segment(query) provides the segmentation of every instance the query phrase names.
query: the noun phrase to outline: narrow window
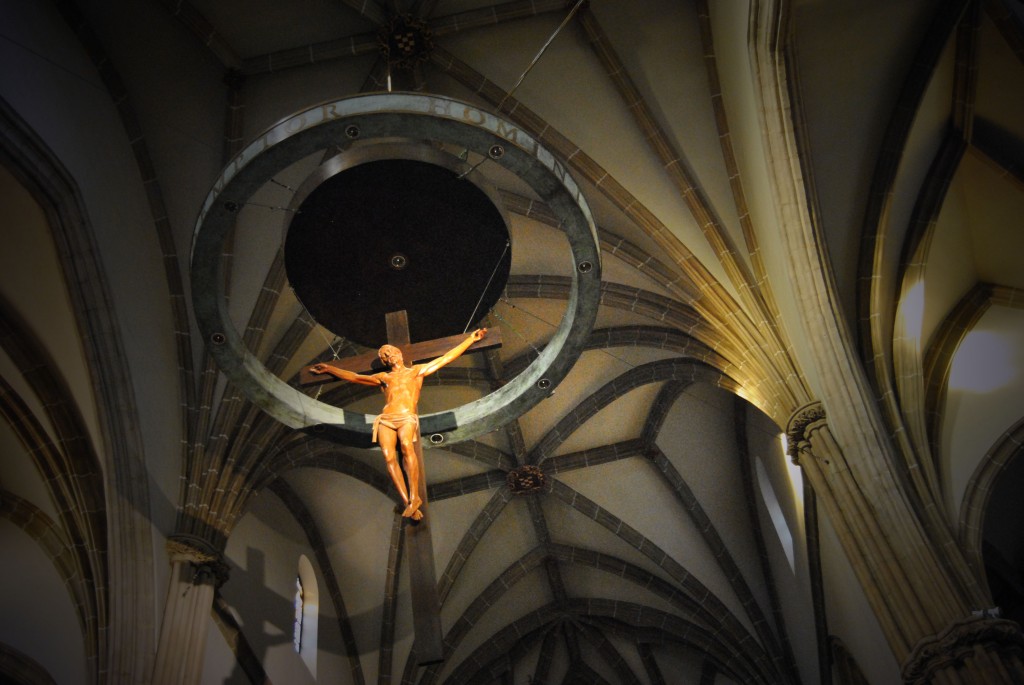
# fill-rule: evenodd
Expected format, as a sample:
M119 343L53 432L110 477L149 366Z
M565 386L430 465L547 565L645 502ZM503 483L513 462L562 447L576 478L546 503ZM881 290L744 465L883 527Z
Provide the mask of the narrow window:
M294 649L315 680L317 672L319 605L319 593L317 576L309 559L304 555L300 555L297 566L297 574L294 599L294 632L293 637Z
M795 573L794 543L792 535L778 499L767 472L759 457L755 462L756 477L759 485L763 501L767 509L772 522L791 569Z
M303 618L304 616L304 599L303 586L301 577L297 574L296 579L296 586L294 600L293 646L296 653L301 653L302 649Z

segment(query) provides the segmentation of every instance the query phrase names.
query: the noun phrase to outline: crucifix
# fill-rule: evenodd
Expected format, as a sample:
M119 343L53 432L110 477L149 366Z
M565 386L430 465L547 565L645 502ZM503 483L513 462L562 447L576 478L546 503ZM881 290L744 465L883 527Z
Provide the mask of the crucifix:
M403 310L386 314L387 343L377 352L305 367L300 372L300 382L305 385L341 380L358 384L380 387L386 398L383 412L374 420L373 439L380 445L388 472L405 505L404 509L406 542L410 552L410 572L417 656L421 664L439 662L443 655L443 648L433 551L429 522L421 440L417 410L417 404L424 378L465 353L500 346L500 337L497 332L478 329L467 335L453 336L412 344L410 340L407 313ZM375 359L387 369L372 374ZM405 366L406 358L412 362L412 366ZM402 456L401 466L398 460L399 449Z

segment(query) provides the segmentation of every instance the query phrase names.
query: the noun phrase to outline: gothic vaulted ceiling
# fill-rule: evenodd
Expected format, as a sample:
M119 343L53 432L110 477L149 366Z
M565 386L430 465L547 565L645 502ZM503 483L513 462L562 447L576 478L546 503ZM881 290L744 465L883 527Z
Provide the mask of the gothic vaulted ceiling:
M106 503L158 542L135 562L157 617L167 582L163 537L176 535L223 552L231 574L218 591L203 681L238 682L240 663L279 682L632 682L816 683L822 622L830 606L868 675L889 679L898 669L825 522L821 538L826 594L822 595L817 531L807 528L800 474L786 456L782 434L793 411L817 398L820 382L787 266L788 232L772 170L791 162L813 221L836 315L880 397L895 386L903 399L885 412L923 417L912 439L931 446L936 490L955 529L977 465L1021 414L1019 377L982 396L935 375L933 360L951 357L968 330L992 331L1013 363L1021 363L1024 230L1024 66L1020 3L797 1L786 6L783 45L800 162L782 160L760 134L775 115L766 109L762 22L775 4L740 0L516 0L500 3L471 0L62 0L2 9L21 33L3 36L3 96L67 166L85 206L120 343L97 347L75 312L89 308L89 274L68 274L64 257L79 248L41 239L60 218L6 173L4 202L17 207L18 249L0 257L4 312L4 399L2 505L12 521L36 512L69 540L85 540L74 562L100 578L122 540L104 540L103 493L88 478L118 473L134 496ZM262 132L295 113L363 93L408 93L449 97L498 116L545 146L581 188L599 240L601 277L596 321L572 370L536 405L461 442L427 445L425 460L444 649L443 663L418 665L410 597L410 560L395 497L377 447L342 445L327 432L291 429L257 407L219 372L194 318L190 260L198 216L223 167ZM378 154L352 136L326 141L261 181L238 211L219 261L227 316L263 367L291 387L332 406L368 415L381 411L380 394L344 384L300 385L302 366L368 351L370 343L325 322L292 286L314 255L286 268L286 240L303 188L327 160ZM437 143L426 129L386 141L395 149L442 155L490 194L509 231L508 277L480 324L500 331L502 347L463 357L426 381L420 412L447 412L504 388L546 348L570 306L574 265L557 210L512 171L456 142ZM394 203L415 227L396 247L376 245L385 226L357 227L306 250L361 258L374 247L433 277L402 286L427 292L415 316L438 317L482 297L494 257L472 228L450 229L456 219L384 172L349 200L369 223ZM294 576L303 556L314 570L319 651L303 676L292 646ZM384 297L370 276L323 295L327 308ZM120 382L133 400L123 406L89 374L107 358L131 370ZM59 499L30 465L42 461L97 501ZM74 582L74 610L102 624L107 598ZM136 429L121 445L109 444L111 409ZM913 399L900 383L923 367L931 390ZM105 654L102 630L80 639L82 660ZM983 376L993 352L981 347L968 376ZM137 463L130 469L106 456L135 447ZM1003 540L1000 558L1013 558L1016 542Z

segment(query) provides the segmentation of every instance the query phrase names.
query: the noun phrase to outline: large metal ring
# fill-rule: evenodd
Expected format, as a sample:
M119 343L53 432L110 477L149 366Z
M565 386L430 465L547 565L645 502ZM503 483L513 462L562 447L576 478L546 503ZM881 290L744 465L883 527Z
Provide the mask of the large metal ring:
M451 410L420 416L421 432L426 435L441 435L445 445L482 435L519 416L551 394L549 389L562 380L582 352L597 315L601 272L599 243L589 207L564 165L524 130L471 104L447 98L407 93L391 93L361 96L329 102L284 119L247 146L225 168L208 195L199 216L193 240L191 263L193 303L198 325L206 340L220 334L225 342L208 348L223 372L256 405L290 428L324 426L342 443L365 446L370 443L372 417L322 403L293 388L274 375L246 349L229 316L220 266L225 240L241 206L277 172L313 153L334 146L356 126L361 140L405 138L455 144L483 156L497 144L505 153L486 162L503 166L527 183L558 217L572 252L572 264L591 263L595 267L587 271L572 269L572 287L564 316L553 336L535 360L510 382L484 397ZM551 382L545 390L538 387L540 378Z

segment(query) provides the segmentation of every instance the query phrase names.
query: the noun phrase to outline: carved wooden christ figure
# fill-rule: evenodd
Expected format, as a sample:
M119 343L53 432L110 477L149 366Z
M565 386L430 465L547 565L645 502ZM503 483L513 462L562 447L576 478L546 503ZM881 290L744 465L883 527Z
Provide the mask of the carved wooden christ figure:
M364 375L323 363L313 365L308 369L315 374L328 374L347 382L380 387L385 396L385 404L381 413L373 422L373 441L379 444L386 462L387 471L406 506L402 515L413 520L422 520L420 487L423 471L420 454L415 445L420 436L417 408L424 378L461 356L471 346L484 338L487 329L476 329L464 340L441 356L429 362L406 367L401 350L389 343L381 347L377 355L388 370L372 375ZM397 450L400 446L405 473L404 477L398 461Z

